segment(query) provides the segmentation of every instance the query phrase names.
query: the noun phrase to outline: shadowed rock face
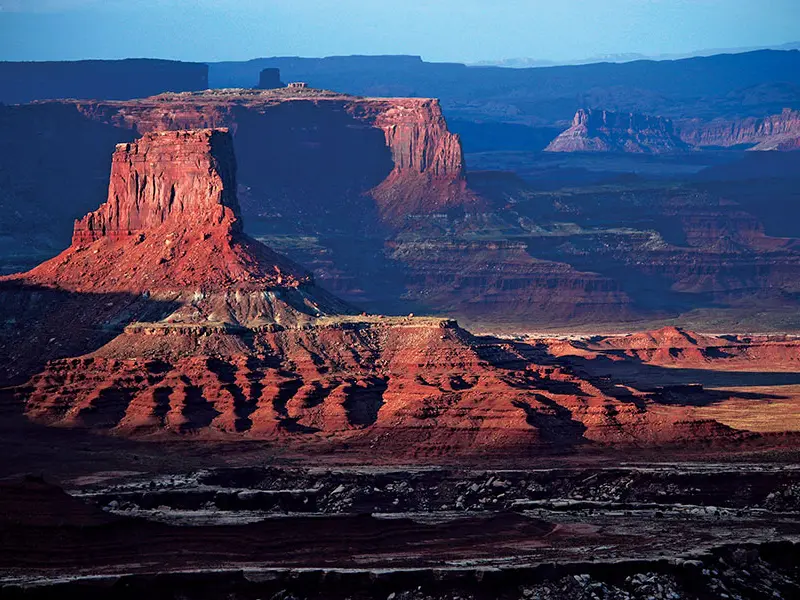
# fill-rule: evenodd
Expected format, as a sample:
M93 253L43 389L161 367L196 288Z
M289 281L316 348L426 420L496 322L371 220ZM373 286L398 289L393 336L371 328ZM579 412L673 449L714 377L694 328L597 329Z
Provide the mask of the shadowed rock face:
M118 145L114 154L107 202L75 223L72 245L58 256L40 265L28 273L3 279L38 285L53 285L72 291L147 293L190 290L199 292L271 288L296 289L303 285L311 285L311 277L299 267L243 234L236 194L236 165L231 138L226 129L149 133L137 142Z
M667 119L632 113L626 114L600 110L589 110L579 109L576 114L571 127L550 143L545 150L549 152L622 152L660 154L685 150L689 147L676 136L672 122Z
M143 132L202 127L229 127L237 139L240 153L250 155L252 145L264 146L269 151L270 143L280 148L279 163L261 162L257 168L270 170L278 182L294 175L292 185L309 188L308 179L324 182L352 195L366 194L374 199L381 220L396 223L408 215L434 213L474 203L477 199L466 191L464 160L459 138L448 130L438 101L430 99L362 99L307 89L266 91L226 90L190 95L171 95L123 103L104 103L77 107L93 119ZM359 172L348 172L347 159L360 162ZM391 163L375 161L387 148ZM287 168L283 174L277 167L284 162ZM291 156L302 147L304 156ZM265 135L258 139L253 138L260 129ZM314 167L303 175L303 167ZM308 206L307 210L312 213L317 207ZM245 143L249 151L242 152Z
M791 219L763 218L772 211L761 199L739 207L721 193L655 186L651 189L587 190L546 195L525 180L473 172L467 185L459 138L449 133L437 101L422 99L365 99L316 90L221 90L192 94L172 94L126 102L53 102L0 109L0 209L20 216L0 223L0 257L6 257L5 272L26 269L53 255L67 243L74 218L98 207L108 188L108 167L115 142L129 142L137 132L153 133L208 126L229 127L238 161L238 196L248 232L308 267L322 284L349 301L377 312L426 312L518 328L670 318L697 308L745 302L760 294L789 309L796 304L797 242ZM169 205L170 182L161 189L142 188L143 197L159 194L159 206ZM145 235L144 246L154 261L169 257ZM647 120L610 121L616 127L659 127ZM197 279L190 251L185 273L187 286ZM134 269L105 274L125 283ZM91 227L104 228L105 208ZM791 211L793 197L780 200ZM621 157L625 160L656 160L648 157ZM131 184L115 177L116 188ZM775 238L777 221L783 238Z
M449 132L438 101L429 99L377 99L355 98L317 90L225 90L191 94L172 94L125 102L48 102L33 106L0 108L0 116L9 138L0 137L3 164L11 172L24 174L34 160L54 169L60 160L49 141L68 134L68 138L96 140L102 134L120 143L149 132L214 127L230 128L238 157L243 209L251 225L268 227L276 214L299 229L335 230L347 227L373 233L386 225L399 226L408 218L478 205L477 197L466 189L465 169L459 137ZM63 212L62 203L40 178L17 182L18 175L4 184L9 193L35 195L36 201L23 205L22 220L39 218L27 206ZM71 143L70 149L81 157L82 171L108 170L107 146ZM66 171L58 189L87 189L86 176L77 171ZM76 192L69 205L76 213L92 209L97 201ZM37 132L34 137L16 135L16 129L30 131L31 126ZM63 227L52 232L61 236Z

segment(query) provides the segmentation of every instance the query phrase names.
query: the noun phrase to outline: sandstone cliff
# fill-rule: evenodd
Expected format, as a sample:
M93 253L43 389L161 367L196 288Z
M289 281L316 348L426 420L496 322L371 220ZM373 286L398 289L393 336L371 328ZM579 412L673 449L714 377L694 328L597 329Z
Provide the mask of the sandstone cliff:
M471 208L479 205L479 199L467 190L463 152L458 136L449 132L438 101L424 98L392 99L354 98L329 92L281 89L261 92L254 90L223 90L194 94L168 95L130 102L82 104L77 108L89 118L140 133L166 130L205 127L229 127L240 149L247 143L250 157L253 146L261 146L263 158L275 158L279 165L261 162L251 168L272 171L278 181L294 175L293 185L301 188L313 181L328 179L329 184L346 187L349 192L373 198L382 221L398 226L409 216L442 212L454 208ZM360 161L360 173L350 173L351 162ZM305 212L315 214L318 208L308 206ZM351 178L342 185L336 180ZM383 134L378 139L372 132Z
M117 142L130 142L137 134L210 126L230 127L238 163L238 196L247 231L312 270L318 283L360 306L381 312L450 314L482 325L503 323L515 328L569 326L669 317L712 303L722 305L771 302L794 307L799 270L797 232L792 220L775 218L777 201L791 213L792 200L777 186L767 206L760 191L750 200L723 193L664 188L663 184L619 190L544 193L522 180L471 174L467 186L459 140L448 132L438 102L422 99L364 99L316 90L223 90L192 94L171 94L128 102L51 102L0 109L0 209L16 217L0 223L0 256L12 256L13 270L24 270L55 254L68 243L74 218L96 208L107 195L109 158ZM52 239L42 255L16 260L15 253L33 247L32 236ZM122 265L113 276L120 286L135 276ZM197 268L185 271L188 283L196 279ZM157 193L168 203L168 184ZM159 261L164 248L148 250Z
M680 122L678 126L680 137L687 143L701 147L709 146L720 147L727 147L741 145L752 145L754 150L776 150L787 151L800 149L800 111L785 108L781 113L763 118L748 118L732 120L720 119L710 121L692 120Z
M206 438L246 437L274 441L287 451L327 451L348 447L364 452L384 451L400 457L512 454L519 456L546 447L572 448L591 443L656 444L683 441L701 430L705 438L726 442L747 439L743 433L707 420L698 423L690 409L648 410L649 393L637 391L620 401L606 380L589 380L538 345L475 337L448 319L355 316L351 307L318 288L300 268L242 233L235 190L235 165L229 133L217 129L152 133L116 149L107 203L77 223L74 243L62 254L29 272L0 279L0 384L26 382L1 392L37 423L134 435L192 434Z
M299 267L242 234L236 191L236 166L231 139L227 131L219 129L149 133L135 143L120 144L114 153L107 202L75 223L72 245L58 256L18 278L28 283L57 286L72 291L147 293L190 290L203 292L235 289L294 288L311 284L311 277Z
M476 195L467 189L463 153L459 137L449 132L439 102L435 100L403 100L399 102L386 101L375 107L370 107L372 114L369 118L385 132L387 146L391 149L394 163L393 172L371 192L378 203L382 217L395 223L401 222L406 215L440 213L453 208L476 208L480 203Z
M579 109L576 114L571 126L548 145L545 151L550 152L621 152L658 154L681 151L689 148L676 136L672 122L668 119L632 113L624 114L602 110L589 110Z
M73 244L90 243L102 237L121 238L158 227L170 221L175 229L186 227L188 221L213 228L227 221L233 226L240 224L237 220L239 208L235 193L235 165L231 139L225 130L163 132L148 134L138 142L118 145L113 157L108 199L103 206L76 222L73 237Z

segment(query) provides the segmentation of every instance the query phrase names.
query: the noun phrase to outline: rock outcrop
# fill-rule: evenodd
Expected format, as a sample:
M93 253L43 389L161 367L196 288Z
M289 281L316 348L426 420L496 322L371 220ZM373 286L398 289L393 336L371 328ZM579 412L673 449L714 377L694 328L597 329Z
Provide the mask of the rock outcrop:
M113 157L108 200L104 205L75 223L73 245L93 242L103 237L121 239L169 224L173 230L197 226L215 228L225 224L230 228L240 229L238 218L239 207L235 192L235 169L232 141L226 130L210 130L147 133L139 142L118 145Z
M151 293L189 289L194 292L272 288L294 289L312 283L311 277L299 267L243 234L239 216L240 210L236 194L236 168L232 140L226 129L148 133L136 143L119 144L114 154L107 201L98 209L75 222L72 244L67 250L21 277L27 283L60 288L75 292Z
M266 68L261 70L259 74L258 89L275 89L284 87L284 85L280 78L280 69L274 68Z
M792 212L791 183L775 184L768 206L758 194L749 199L732 188L665 187L662 183L548 193L521 179L471 172L467 182L459 139L448 131L439 103L424 99L354 98L322 90L221 90L192 94L170 94L128 102L50 102L0 109L0 209L17 216L0 223L0 258L6 257L5 273L28 269L59 252L68 242L74 218L96 208L107 194L109 157L117 142L129 142L139 134L202 127L229 127L238 160L238 195L248 234L268 243L310 269L319 283L351 302L376 312L449 314L478 325L501 324L520 329L670 318L710 304L749 309L767 300L788 309L795 306L800 257L794 220L776 218L775 201ZM765 161L775 153L749 153ZM784 161L771 169L791 172ZM746 169L730 165L739 177ZM129 270L114 275L124 282Z
M681 121L678 125L679 135L685 142L700 147L728 147L742 145L751 145L753 150L769 150L788 151L800 149L800 111L786 108L781 113L763 118L719 119L710 121L694 120Z
M623 114L602 110L591 110L579 109L575 115L571 127L562 133L548 145L545 151L550 152L615 152L659 154L688 150L688 146L675 134L673 123L669 119L632 113Z
M479 199L467 189L463 151L458 136L449 132L438 101L424 98L355 98L317 90L220 90L188 95L168 95L124 103L80 104L77 109L91 119L141 133L203 127L229 127L240 147L245 144L268 146L267 154L291 154L296 143L306 156L298 156L282 170L264 162L253 168L272 170L278 180L297 174L296 186L309 185L304 171L309 165L318 166L314 179L327 177L334 186L344 185L353 194L373 198L382 221L397 227L408 217L442 212L455 208L469 209L479 207ZM348 173L349 161L360 161L360 173ZM304 212L314 215L319 208L308 206ZM286 136L282 141L274 137L286 129ZM341 184L335 180L343 177L353 178ZM318 165L308 161L326 160ZM253 139L261 133L265 139ZM383 134L378 139L372 132Z
M477 208L480 204L478 197L467 189L463 150L458 136L449 132L439 102L435 100L404 100L394 103L387 101L375 111L370 119L385 132L387 146L391 149L394 165L392 173L370 193L376 198L382 217L391 222L400 224L407 215L442 213L454 208Z

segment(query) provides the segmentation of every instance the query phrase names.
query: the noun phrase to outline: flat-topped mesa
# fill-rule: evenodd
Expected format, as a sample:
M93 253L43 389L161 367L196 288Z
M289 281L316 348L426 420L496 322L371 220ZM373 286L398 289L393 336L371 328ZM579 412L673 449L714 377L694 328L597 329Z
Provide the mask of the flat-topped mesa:
M694 119L679 122L678 128L681 138L687 143L702 147L727 147L739 145L753 145L752 150L766 150L789 151L800 149L800 110L785 108L781 113L760 118L752 117L737 119L716 119L709 121Z
M677 136L672 121L661 117L632 113L617 113L604 110L579 109L576 114L570 127L554 139L545 150L549 152L616 152L657 154L688 150L689 146Z
M232 141L227 129L202 129L200 130L155 132L146 134L136 142L117 145L113 158L107 201L97 210L76 221L73 236L73 245L90 243L102 237L118 239L136 235L169 223L177 229L196 227L225 227L241 232L240 210L236 194L236 165Z
M465 167L460 137L449 131L439 100L429 98L361 98L318 89L285 87L274 89L222 89L193 93L167 94L126 102L82 103L75 108L87 118L139 133L208 127L228 127L234 135L240 156L244 183L255 188L281 188L272 196L279 196L287 190L309 189L309 179L330 180L334 190L301 193L290 200L306 215L323 214L337 199L335 189L346 190L374 200L381 220L398 225L419 215L436 214L460 207L470 210L480 207L479 198L467 188ZM351 164L361 164L361 171L356 178L346 167ZM256 214L275 208L261 206L252 211ZM327 196L326 204L321 206L318 199ZM372 129L380 131L382 137L374 136ZM253 207L248 204L245 208L246 215ZM292 167L284 168L290 157Z

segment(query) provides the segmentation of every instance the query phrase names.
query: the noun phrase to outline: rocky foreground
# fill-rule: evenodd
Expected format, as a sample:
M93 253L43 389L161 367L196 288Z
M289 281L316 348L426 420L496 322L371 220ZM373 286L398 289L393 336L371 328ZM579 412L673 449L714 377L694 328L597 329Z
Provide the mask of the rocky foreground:
M60 596L135 598L145 593L156 597L209 598L489 598L607 599L794 598L800 590L798 563L800 483L796 469L753 465L654 465L493 471L350 468L345 469L265 468L224 469L158 476L101 474L74 480L68 494L51 484L32 478L0 483L0 588L4 597L45 598Z

